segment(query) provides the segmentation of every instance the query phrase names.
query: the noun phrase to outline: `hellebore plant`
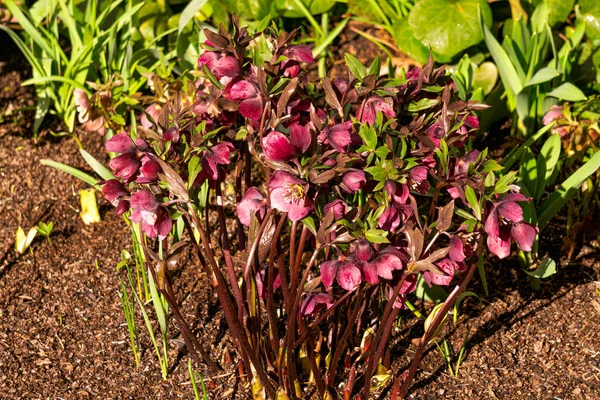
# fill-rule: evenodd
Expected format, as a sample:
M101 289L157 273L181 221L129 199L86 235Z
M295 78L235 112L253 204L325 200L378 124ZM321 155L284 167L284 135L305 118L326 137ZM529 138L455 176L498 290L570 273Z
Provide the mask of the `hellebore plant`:
M151 123L138 128L134 140L121 132L106 143L107 150L121 154L110 163L118 179L103 183L106 198L133 221L141 224L145 253L158 286L170 304L192 355L217 368L178 313L166 267L171 249L191 245L214 286L239 355L239 363L251 382L255 398L302 398L318 392L319 398L364 398L391 385L393 398L405 396L424 352L459 295L464 291L483 256L486 241L491 252L503 258L510 254L511 237L523 251L531 247L536 228L523 221L520 203L528 201L513 183L515 174L498 175L502 167L487 158L487 152L467 151L466 144L479 125L474 112L485 106L460 100L452 80L443 68L434 69L432 60L421 69L414 69L405 77L380 77L378 59L368 68L354 62L347 77L309 83L303 71L312 58L309 48L290 44L294 35L268 31L257 36L237 27L231 33L206 31L207 42L198 64L204 73L197 83L196 102L188 106L176 92L162 107ZM391 362L390 338L397 319L421 274L429 285L456 285L447 300L432 314L410 367ZM159 244L164 258L156 256Z

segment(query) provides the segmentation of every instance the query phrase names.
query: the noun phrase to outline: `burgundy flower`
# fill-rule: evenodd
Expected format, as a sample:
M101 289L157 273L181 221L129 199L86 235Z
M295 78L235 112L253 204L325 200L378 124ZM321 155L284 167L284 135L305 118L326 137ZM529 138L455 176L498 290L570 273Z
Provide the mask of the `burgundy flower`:
M226 87L223 95L229 100L240 104L238 109L241 115L255 121L260 120L264 107L263 101L258 86L254 83L248 80L238 80L237 82L233 81Z
M140 161L141 161L141 166L139 170L140 174L135 181L138 183L145 184L155 182L158 180L158 173L161 169L159 164L154 160L147 156L143 156Z
M324 213L333 212L334 218L336 221L344 217L348 210L348 207L346 203L340 199L337 199L329 203L324 206Z
M477 162L480 152L477 150L473 150L461 158L456 160L456 163L454 167L453 175L449 177L448 181L464 179L468 170L470 164L474 164ZM447 187L447 191L454 200L463 196L464 192L462 187L460 185L456 186L451 186Z
M198 66L200 70L205 64L212 74L223 84L227 84L234 78L242 73L241 65L235 57L227 56L223 56L216 52L207 50L198 58Z
M424 271L422 275L426 283L431 287L433 284L442 286L446 286L450 284L454 276L455 268L455 264L448 259L444 258L435 263L435 265L441 273L434 273L430 271Z
M133 222L141 224L142 231L150 238L158 237L163 240L170 232L172 227L172 221L166 210L149 190L140 190L132 195L130 201L132 210L131 219Z
M149 183L151 179L156 180L156 173L159 169L158 165L153 161L144 153L148 148L147 144L142 140L138 138L135 144L127 133L123 132L114 136L105 143L105 149L110 152L121 153L110 161L109 166L114 170L117 177L121 177L124 181L129 182L135 179L139 171L144 163L144 170L141 176L141 183Z
M252 215L256 215L259 221L263 219L267 210L267 204L266 199L260 191L255 187L249 187L245 194L236 208L238 217L241 223L246 226L250 226Z
M346 153L348 145L352 142L351 136L352 126L352 122L348 121L335 125L331 127L327 127L319 134L318 138L321 143L328 144L337 151L342 153Z
M530 224L523 222L523 212L521 207L517 202L530 200L520 193L511 193L506 195L499 201L492 204L484 225L485 230L488 235L487 242L489 250L500 258L505 258L510 254L511 238L515 241L520 249L524 251L531 251L537 232L537 228Z
M312 53L309 47L305 45L290 45L283 51L283 55L287 57L288 59L282 62L281 66L284 76L289 77L293 77L297 76L300 70L300 63L311 63L314 61Z
M308 128L297 124L290 126L290 139L282 133L275 131L263 137L262 144L264 153L267 158L274 161L287 161L304 152L309 148L312 140L310 132Z
M428 175L428 171L426 167L422 166L416 166L409 170L409 186L415 191L419 193L424 194L429 193L430 185L427 179Z
M384 97L373 95L368 98L365 104L361 117L361 122L368 123L372 125L375 123L376 117L378 112L382 112L383 114L393 118L396 116L393 108L393 102L391 97Z
M328 309L333 306L334 302L332 297L326 293L308 293L302 302L300 311L302 316L310 315L314 312L320 308L325 307Z
M418 279L416 274L411 274L407 276L400 289L398 297L394 300L394 308L404 309L408 307L405 304L406 299L407 295L415 291L417 285ZM386 285L385 295L388 301L391 300L394 290L390 285Z
M130 206L130 202L125 199L129 197L129 193L121 182L115 179L111 179L103 183L102 190L105 197L115 208L115 212L117 215L121 215L128 210Z
M219 176L219 165L228 165L230 162L229 158L230 152L234 150L234 146L230 142L222 141L211 147L211 149L203 151L203 157L201 162L202 168L201 172L199 173L195 183L200 184L206 180L217 180Z
M279 170L274 172L268 184L270 191L270 196L271 206L279 211L288 213L288 217L293 221L299 220L305 217L314 207L312 200L308 196L309 184L306 182L291 175L289 172Z
M320 267L321 275L321 280L325 287L328 288L332 285L334 280L337 280L338 284L344 289L350 291L354 290L361 281L361 271L351 260L341 257L337 260L323 262Z
M163 137L165 141L173 141L171 142L176 143L179 141L180 135L179 129L175 128L176 127L171 127L164 132Z
M402 269L403 265L401 252L393 250L393 247L387 247L379 255L375 256L372 246L367 240L361 239L356 246L353 258L355 265L362 270L365 280L374 286L379 283L379 277L390 280L393 279L392 271L398 269Z
M341 188L348 193L352 194L356 192L362 188L366 182L366 177L364 171L354 168L350 168L342 177Z
M465 125L470 128L474 129L478 129L479 127L479 120L476 116L472 115L467 115L464 120L464 125Z
M268 282L265 281L266 277L267 270L267 266L265 265L257 272L255 276L257 293L260 299L266 298L267 296ZM275 273L276 275L273 282L273 289L276 290L281 287L281 279L279 274L276 270Z

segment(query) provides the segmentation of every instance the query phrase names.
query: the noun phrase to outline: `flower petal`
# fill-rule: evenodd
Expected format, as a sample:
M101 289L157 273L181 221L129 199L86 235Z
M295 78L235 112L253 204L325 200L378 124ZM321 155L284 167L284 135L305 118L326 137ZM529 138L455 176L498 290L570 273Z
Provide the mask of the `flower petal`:
M279 132L271 132L271 133L263 137L262 144L264 153L267 158L274 161L288 161L296 155L296 147L291 144L289 139L283 134Z
M352 263L347 261L338 267L336 275L337 280L340 286L344 289L350 291L354 290L358 285L361 281L361 273L358 267Z
M325 261L320 266L320 271L321 281L327 290L331 286L333 282L337 272L338 266L338 261Z
M114 136L105 143L105 149L110 152L121 153L130 153L134 154L138 151L133 141L127 133L123 132Z
M535 227L527 223L518 223L513 225L511 229L511 234L520 249L523 251L529 252L532 251L532 246L534 242L536 237L537 231Z
M510 230L505 229L505 227L499 230L499 234L496 236L489 235L487 239L487 245L490 251L501 259L508 257L510 254L510 247L511 243L510 236Z

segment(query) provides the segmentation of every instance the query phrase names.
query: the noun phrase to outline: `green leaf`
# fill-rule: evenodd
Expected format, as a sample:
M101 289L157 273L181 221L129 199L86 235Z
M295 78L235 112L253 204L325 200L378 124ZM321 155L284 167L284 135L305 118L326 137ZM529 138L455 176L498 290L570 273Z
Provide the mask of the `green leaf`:
M300 0L300 2L308 12L312 16L322 14L328 11L336 4L336 0ZM276 0L275 4L278 11L283 12L283 16L289 18L305 18L305 13L294 1L286 0Z
M472 83L472 87L473 91L474 91L480 88L482 89L484 94L487 95L492 92L492 91L496 85L498 78L498 69L494 63L489 61L487 61L482 63L479 67L474 70L473 74Z
M392 27L392 31L391 33L400 50L408 54L412 59L424 65L427 61L431 50L414 36L408 21L408 17L405 18L399 19L394 21Z
M108 169L101 163L93 157L93 156L83 149L80 149L79 151L86 162L95 172L105 180L115 179L115 177L109 169Z
M534 197L537 189L538 183L537 178L538 180L538 172L537 163L535 157L533 153L530 149L526 149L521 158L520 165L519 174L522 184L526 187L528 192Z
M545 0L548 6L548 18L547 22L550 27L563 22L566 20L574 6L575 0Z
M370 229L365 232L365 237L369 242L374 243L389 243L389 241L386 237L386 236L388 232L382 230L376 229Z
M468 202L472 209L477 220L481 220L482 215L481 214L481 207L474 191L471 187L467 185L465 188L465 195Z
M526 82L525 87L537 85L550 81L555 78L559 76L560 74L556 69L552 68L541 68L530 80Z
M474 297L478 299L479 301L480 307L481 305L482 307L483 303L479 295L478 296L475 292L469 291L465 291L458 296L454 305L453 320L454 323L456 323L458 319L459 313L458 309L462 300L467 297Z
M348 67L351 72L358 80L362 81L367 74L367 69L356 57L349 53L345 53L345 60Z
M586 26L585 31L586 36L593 42L600 41L600 2L597 0L579 0L578 4L580 8L580 14L578 15L578 19L580 18L584 21Z
M486 0L421 0L414 5L408 17L409 26L415 37L425 45L429 45L435 54L447 58L451 58L467 48L477 44L483 39L477 16L480 10L487 25L491 25L492 19L491 10Z
M207 0L192 0L185 8L181 13L179 20L178 27L178 33L180 34L186 26L192 19L197 12L201 10L204 5L209 1Z
M575 193L585 180L600 168L600 150L594 156L563 182L541 206L538 211L538 226L540 231L544 229L548 223L554 216L566 203Z
M381 56L378 54L374 61L371 64L367 72L367 75L373 75L378 77L380 73L381 67Z
M544 144L537 159L537 167L539 175L543 174L543 180L541 175L538 177L537 188L535 192L536 202L539 200L548 181L552 175L560 157L562 147L562 143L559 134L551 134Z
M544 136L547 132L551 130L554 125L550 124L541 129L524 142L524 143L510 151L501 162L500 164L504 167L504 171L509 171L515 163L516 161L520 159L524 151L529 148L539 139Z
M566 82L561 85L550 92L547 96L554 97L564 100L574 102L586 100L586 97L582 91L571 83Z
M92 186L97 185L98 180L88 174L81 171L75 168L52 160L47 159L43 159L39 161L42 165L51 167L67 173L75 177Z
M317 46L313 49L312 53L315 58L319 56L323 51L327 49L327 48L343 30L347 24L350 18L346 18L339 22L334 29L332 29L325 39L319 42Z
M358 133L368 150L375 151L377 144L377 134L374 128L367 124L363 124L360 129Z
M522 83L510 58L504 49L499 43L484 23L483 15L480 12L479 17L480 26L483 31L484 40L497 67L503 84L509 98L509 102L513 108L516 100L516 95L522 91Z
M438 303L443 302L448 296L447 292L437 285L432 285L431 287L426 283L421 274L418 275L417 285L415 291L415 296L420 299L431 302Z
M541 262L537 269L533 271L525 271L525 273L532 277L537 279L541 279L549 277L557 272L556 267L556 262L550 258L546 256Z
M410 112L416 112L431 108L440 103L440 99L438 98L431 99L425 98L422 99L416 102L411 102L408 106L407 110Z

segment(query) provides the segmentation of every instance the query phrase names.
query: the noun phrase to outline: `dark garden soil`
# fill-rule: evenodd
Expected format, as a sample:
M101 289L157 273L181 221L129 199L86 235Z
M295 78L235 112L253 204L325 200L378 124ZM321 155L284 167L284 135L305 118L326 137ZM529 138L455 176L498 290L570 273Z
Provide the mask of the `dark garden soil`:
M20 88L20 82L28 77L26 65L15 47L3 34L0 38L0 201L0 399L165 399L194 398L187 373L188 358L177 329L171 322L170 367L168 380L162 380L158 363L142 321L138 318L142 352L140 365L136 367L130 348L125 320L117 294L123 273L115 270L122 249L131 248L126 224L115 215L103 199L99 199L102 222L85 226L79 216L78 190L86 186L70 176L40 165L40 159L49 158L86 170L73 139L52 137L48 131L59 128L47 118L41 138L34 142L31 132L33 112L21 108L34 106L34 94L31 88ZM474 299L465 300L457 326L448 326L445 331L457 354L466 338L466 353L458 377L451 376L439 352L433 346L427 353L413 387L412 399L600 399L600 266L597 241L585 240L585 245L576 248L571 262L562 261L559 272L536 293L532 293L525 275L511 262L490 261L487 278L490 291L480 307ZM209 398L251 398L247 388L235 372L235 358L220 309L209 282L192 257L173 273L174 288L184 316L190 321L201 342L219 362L232 358L222 375L215 377L201 366L196 366L211 386ZM20 224L26 231L40 220L56 224L49 244L44 238L37 237L28 252L19 257L13 250L15 231ZM393 365L397 368L406 364L414 349L411 340L422 333L418 323L411 331L398 331L394 339ZM560 222L541 239L542 250L559 259L563 232ZM86 150L103 161L102 137L82 133L81 139ZM470 287L480 294L484 291L476 278ZM588 223L599 224L596 215Z

